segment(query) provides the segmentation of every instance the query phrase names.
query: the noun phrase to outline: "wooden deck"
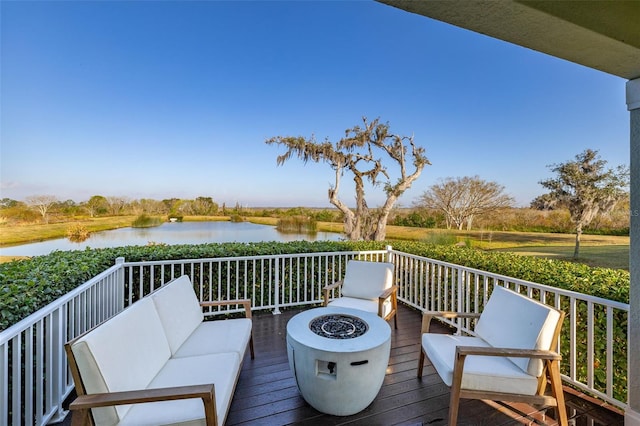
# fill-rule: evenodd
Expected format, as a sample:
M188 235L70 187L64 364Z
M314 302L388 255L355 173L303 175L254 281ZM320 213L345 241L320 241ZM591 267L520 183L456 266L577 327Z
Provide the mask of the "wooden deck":
M361 425L365 426L380 425L446 425L449 399L449 391L430 365L425 365L423 380L416 379L421 317L420 312L399 305L398 329L392 331L392 346L389 366L382 389L372 404L360 413L345 417L332 416L320 413L308 405L300 395L288 364L286 348L286 325L289 319L299 311L286 311L279 315L268 313L254 313L254 338L256 358L252 361L247 354L227 420L226 425L266 425L271 426L297 424L304 425ZM523 404L507 404L468 400L463 400L460 406L459 425L554 425L554 409L538 410ZM594 426L624 426L623 415L608 408L600 406L594 401L567 389L565 393L570 424ZM67 416L64 425L70 424L71 416Z

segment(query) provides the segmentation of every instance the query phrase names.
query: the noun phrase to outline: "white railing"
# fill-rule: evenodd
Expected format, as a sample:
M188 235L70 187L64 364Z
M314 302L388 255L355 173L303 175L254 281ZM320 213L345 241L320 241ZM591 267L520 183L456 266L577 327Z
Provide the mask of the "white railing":
M68 367L64 347L66 342L119 312L124 307L122 265L122 261L52 303L0 333L0 425L44 425L51 422L61 421L67 415L61 404L73 389L73 383Z
M400 252L393 251L399 289L398 299L408 305L423 310L470 312L481 313L494 285L499 285L519 292L529 297L563 310L566 314L560 341L560 351L563 356L562 368L563 380L605 401L621 408L626 408L626 396L628 371L628 331L629 305L618 302L470 268ZM472 325L468 319L449 319L443 321L463 332L473 334Z
M322 287L342 278L348 260L354 258L394 262L399 301L420 310L446 310L481 312L494 285L502 285L567 311L562 338L563 380L623 409L626 398L618 396L626 391L628 335L626 329L629 305L395 251L390 248L379 251L316 253L142 262L126 262L120 257L114 266L38 312L0 333L0 424L14 425L29 424L42 425L62 419L65 414L61 404L73 388L64 353L64 343L112 316L127 306L177 277L186 273L196 286L201 301L243 298L251 298L253 310L271 310L275 315L283 308L319 304L322 300ZM239 307L210 308L205 315L229 314L239 311ZM471 324L464 322L448 322L462 332L471 332Z

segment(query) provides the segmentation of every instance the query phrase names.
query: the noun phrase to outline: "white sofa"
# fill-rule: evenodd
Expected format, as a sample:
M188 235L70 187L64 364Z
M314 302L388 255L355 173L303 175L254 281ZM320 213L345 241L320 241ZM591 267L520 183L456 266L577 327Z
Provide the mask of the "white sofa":
M422 375L425 356L429 358L440 377L452 389L449 411L449 425L456 425L459 399L463 398L526 402L556 406L559 424L566 425L567 420L559 368L561 357L555 350L564 317L563 312L500 286L495 286L482 313L424 312L421 344L422 350L418 367L418 378ZM431 318L438 316L448 318L476 318L475 336L428 333ZM545 395L545 389L549 381L552 395Z
M73 424L120 425L222 425L225 421L248 346L254 358L250 300L199 303L188 275L181 276L133 304L110 319L68 343L66 349L78 397L71 405ZM246 318L205 321L201 306L243 304Z

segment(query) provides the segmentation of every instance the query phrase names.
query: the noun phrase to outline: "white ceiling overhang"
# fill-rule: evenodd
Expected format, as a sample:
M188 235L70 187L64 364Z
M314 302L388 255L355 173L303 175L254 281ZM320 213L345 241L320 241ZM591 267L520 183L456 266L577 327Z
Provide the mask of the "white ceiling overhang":
M640 78L640 1L599 1L511 1L503 0L485 1L463 0L378 0L379 2L493 37L630 80Z

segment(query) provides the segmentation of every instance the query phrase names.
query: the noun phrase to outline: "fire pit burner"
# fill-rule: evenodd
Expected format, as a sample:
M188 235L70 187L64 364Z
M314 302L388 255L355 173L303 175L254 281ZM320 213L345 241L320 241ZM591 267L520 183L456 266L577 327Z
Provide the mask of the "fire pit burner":
M332 339L349 339L361 336L368 331L368 326L366 322L359 318L354 316L342 314L331 314L320 316L312 320L309 325L310 330L317 335Z

